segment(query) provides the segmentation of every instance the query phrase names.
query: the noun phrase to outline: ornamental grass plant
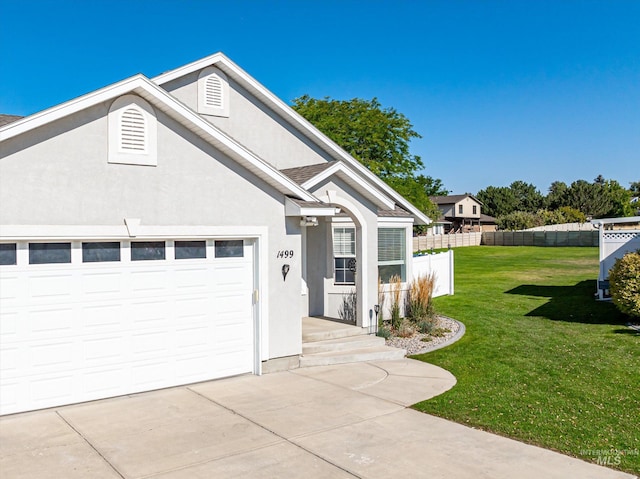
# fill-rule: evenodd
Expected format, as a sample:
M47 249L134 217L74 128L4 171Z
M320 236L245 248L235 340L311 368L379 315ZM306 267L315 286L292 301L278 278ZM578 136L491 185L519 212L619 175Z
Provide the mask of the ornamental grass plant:
M432 298L435 285L435 276L432 272L414 279L410 284L406 300L405 315L410 318L413 322L417 323L434 319L435 315Z

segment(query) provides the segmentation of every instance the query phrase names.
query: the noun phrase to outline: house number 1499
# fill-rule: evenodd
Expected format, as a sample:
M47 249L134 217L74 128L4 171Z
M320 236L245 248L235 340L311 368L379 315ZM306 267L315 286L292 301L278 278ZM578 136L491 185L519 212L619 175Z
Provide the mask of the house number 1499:
M292 250L279 250L276 255L276 258L293 258L294 254L294 251Z

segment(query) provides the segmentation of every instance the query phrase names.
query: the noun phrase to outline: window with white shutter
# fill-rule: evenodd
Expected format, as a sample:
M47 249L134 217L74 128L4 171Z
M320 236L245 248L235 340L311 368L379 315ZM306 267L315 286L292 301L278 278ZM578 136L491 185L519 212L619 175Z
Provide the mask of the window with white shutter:
M197 109L198 113L215 116L224 117L229 117L229 84L226 75L215 67L209 67L202 70L198 77L198 102Z
M125 95L116 99L111 106L108 117L108 163L150 166L157 166L157 119L154 111L148 102L135 95Z
M378 264L379 276L382 282L386 284L392 276L398 275L404 283L406 280L406 230L403 228L378 228Z

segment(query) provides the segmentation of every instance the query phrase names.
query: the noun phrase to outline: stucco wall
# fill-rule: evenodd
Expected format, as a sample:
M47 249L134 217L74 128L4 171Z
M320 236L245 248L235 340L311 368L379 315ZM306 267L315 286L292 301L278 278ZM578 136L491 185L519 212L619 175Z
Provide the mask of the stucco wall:
M202 116L232 137L278 169L282 169L316 164L331 160L330 156L315 145L263 104L257 100L241 86L230 79L229 84L229 118L206 115ZM197 111L197 80L199 72L196 72L163 85L166 90L193 109Z
M104 103L21 136L2 142L0 149L0 225L123 225L123 218L140 218L143 225L246 226L268 226L268 271L261 272L268 275L269 312L268 317L269 358L301 353L300 279L300 259L301 255L300 226L294 221L286 221L284 215L284 196L158 110L158 163L157 167L107 164L107 114L110 103ZM275 258L278 250L293 250L295 256L287 261L291 271L284 282L281 273L282 260Z

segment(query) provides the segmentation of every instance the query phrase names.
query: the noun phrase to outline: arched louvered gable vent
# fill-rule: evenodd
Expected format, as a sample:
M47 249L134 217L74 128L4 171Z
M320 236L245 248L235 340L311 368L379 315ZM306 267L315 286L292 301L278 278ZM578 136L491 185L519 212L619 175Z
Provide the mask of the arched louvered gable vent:
M126 109L122 112L120 126L120 146L121 150L131 152L146 152L146 136L145 119L143 113L137 108L133 107Z
M223 92L223 87L222 82L220 78L217 74L212 74L206 77L205 84L205 96L204 101L206 106L213 108L222 109L224 105Z
M209 67L202 70L198 77L198 105L197 109L198 113L215 116L224 117L229 117L229 84L226 75L215 67Z
M149 103L136 95L129 94L117 98L111 105L108 116L108 162L123 164L149 166L157 166L157 118L154 110Z

